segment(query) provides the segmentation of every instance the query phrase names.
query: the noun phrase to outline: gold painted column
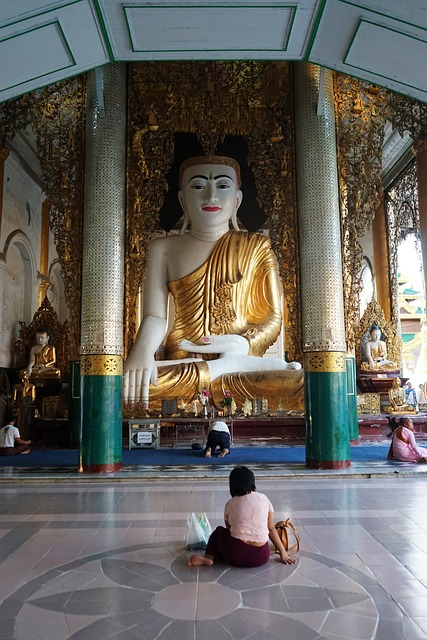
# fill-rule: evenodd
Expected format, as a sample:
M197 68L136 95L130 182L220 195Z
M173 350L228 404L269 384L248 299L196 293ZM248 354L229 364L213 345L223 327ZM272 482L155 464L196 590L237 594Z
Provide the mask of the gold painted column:
M424 278L425 295L427 301L427 136L425 136L421 148L417 153L416 160L418 195L418 202L420 226L420 241L421 247ZM417 370L421 370L423 373L427 371L427 323L421 327L422 340L421 351L417 364Z
M387 320L391 321L390 289L389 272L386 215L383 198L374 217L372 228L374 263L376 294L376 298Z
M1 229L3 209L4 182L4 171L5 163L9 155L9 150L5 147L0 150L0 229Z
M42 204L42 209L40 253L40 258L39 271L42 278L44 278L40 284L38 290L38 306L41 305L45 297L50 286L48 270L49 268L49 213L51 204L49 199L47 197Z
M417 179L418 187L418 201L420 225L421 247L425 286L427 293L427 137L426 135L422 150L418 151L416 158Z
M82 272L81 359L80 363L82 428L80 447L80 469L90 473L100 473L120 470L122 465L122 386L123 364L123 299L125 227L126 112L126 65L121 63L113 63L88 74L87 91L87 116L86 133L84 223Z
M4 184L4 176L5 162L9 155L9 150L5 147L0 150L0 230L1 232L2 220L3 206ZM3 300L4 284L6 267L6 263L4 260L3 254L0 258L0 299ZM2 338L2 313L0 313L0 338ZM4 246L4 238L2 243Z
M294 63L294 76L297 186L301 284L302 330L303 337L306 427L306 465L313 468L334 469L350 467L350 443L348 423L346 353L341 248L341 231L338 184L334 104L332 72L325 70L321 73L319 67L305 63Z

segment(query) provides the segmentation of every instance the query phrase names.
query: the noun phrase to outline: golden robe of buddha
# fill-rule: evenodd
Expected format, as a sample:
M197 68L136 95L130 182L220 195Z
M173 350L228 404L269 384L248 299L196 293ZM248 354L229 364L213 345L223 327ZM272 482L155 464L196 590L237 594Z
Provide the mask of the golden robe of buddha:
M209 259L198 269L186 277L169 283L169 289L175 304L175 321L166 341L166 357L171 360L185 358L189 354L179 348L180 341L185 338L197 343L206 335L239 334L249 341L249 356L263 356L266 351L276 340L281 328L280 296L276 262L268 238L256 233L229 231L217 243ZM160 366L158 370L157 385L150 387L151 406L156 407L164 396L190 398L197 389L210 388L216 405L224 398L225 390L229 390L240 407L247 398L268 398L269 408L274 410L281 401L285 409L303 409L303 372L289 370L234 372L218 377L211 383L209 370L205 362L187 362ZM217 356L202 355L207 360Z

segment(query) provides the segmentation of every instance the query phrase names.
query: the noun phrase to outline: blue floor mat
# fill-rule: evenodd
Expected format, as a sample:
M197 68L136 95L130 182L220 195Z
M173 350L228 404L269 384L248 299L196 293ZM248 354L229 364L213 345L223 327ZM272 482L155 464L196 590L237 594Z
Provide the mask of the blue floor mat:
M122 462L126 465L154 465L229 464L233 465L240 464L269 463L280 464L305 462L305 446L261 446L241 447L237 446L231 449L231 453L224 458L219 458L215 455L208 459L204 459L202 451L194 451L190 448L131 449L122 449ZM6 457L0 456L0 467L11 466L17 467L52 466L69 466L78 465L78 451L74 449L33 449L29 455L21 455ZM352 446L350 450L350 461L386 461L389 447L388 443Z

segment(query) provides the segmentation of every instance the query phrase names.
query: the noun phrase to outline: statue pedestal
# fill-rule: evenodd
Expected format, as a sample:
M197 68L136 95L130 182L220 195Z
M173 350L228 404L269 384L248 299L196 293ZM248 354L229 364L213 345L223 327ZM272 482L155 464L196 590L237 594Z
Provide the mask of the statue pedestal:
M53 377L51 378L31 377L29 381L36 386L36 397L57 396L61 392L62 386L62 382L61 378Z
M379 393L382 395L388 395L388 391L392 386L394 378L399 377L402 382L402 387L409 378L400 378L399 370L395 371L390 371L382 373L375 371L359 371L357 377L357 385L361 393Z

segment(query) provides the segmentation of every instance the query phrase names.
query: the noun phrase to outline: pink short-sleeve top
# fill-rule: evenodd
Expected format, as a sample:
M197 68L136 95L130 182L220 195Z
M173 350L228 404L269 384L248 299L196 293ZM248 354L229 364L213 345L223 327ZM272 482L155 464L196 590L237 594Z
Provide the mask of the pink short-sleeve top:
M268 514L275 511L269 499L264 494L256 492L252 492L242 496L236 496L230 499L226 504L224 510L224 517L225 523L229 525L230 535L235 538L245 541L263 543L268 541L269 534L268 527Z

